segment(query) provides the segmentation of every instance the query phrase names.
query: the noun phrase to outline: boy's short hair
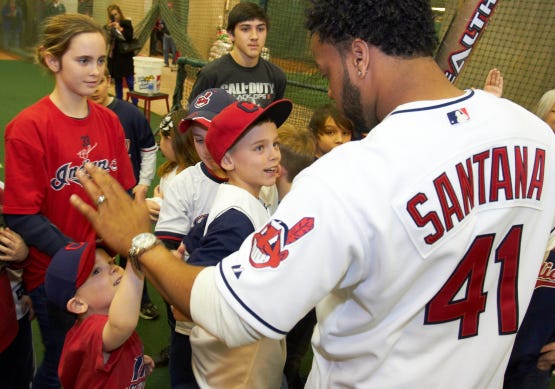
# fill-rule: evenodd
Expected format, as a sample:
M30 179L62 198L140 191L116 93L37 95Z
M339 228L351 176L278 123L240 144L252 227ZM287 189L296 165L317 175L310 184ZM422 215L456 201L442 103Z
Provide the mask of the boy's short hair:
M287 179L291 183L298 173L309 165L315 160L316 144L313 134L306 128L299 129L291 124L287 123L278 128L278 138L280 145L281 159L280 163L287 171Z
M242 3L239 3L233 7L228 16L228 20L227 31L233 35L236 25L242 22L257 19L264 21L266 25L266 29L269 30L269 19L264 9L258 5L254 3L250 2L246 2Z
M280 127L288 117L292 110L292 102L286 99L282 99L273 102L264 109L250 102L236 102L228 106L212 119L205 140L206 146L208 150L217 164L221 166L221 161L224 155L241 137L248 130L255 125L261 122L268 121L275 123L276 127Z
M189 113L179 124L179 129L182 133L186 132L195 121L199 122L207 128L214 117L226 107L236 101L236 98L223 89L221 88L212 88L204 91L197 95L193 101L189 105Z
M75 296L77 289L83 285L90 275L94 267L96 252L96 244L87 242L72 242L57 251L52 258L45 275L45 290L48 299L54 303L65 312L68 301Z

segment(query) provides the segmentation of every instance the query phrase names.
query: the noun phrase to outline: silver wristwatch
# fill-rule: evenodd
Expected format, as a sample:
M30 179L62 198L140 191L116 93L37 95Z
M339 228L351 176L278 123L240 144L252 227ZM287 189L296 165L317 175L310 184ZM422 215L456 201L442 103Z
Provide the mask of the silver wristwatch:
M151 233L142 233L137 235L133 238L131 243L131 247L128 253L128 256L131 261L132 265L139 271L141 271L141 267L138 260L140 256L149 250L161 243L160 239L157 239L155 235Z

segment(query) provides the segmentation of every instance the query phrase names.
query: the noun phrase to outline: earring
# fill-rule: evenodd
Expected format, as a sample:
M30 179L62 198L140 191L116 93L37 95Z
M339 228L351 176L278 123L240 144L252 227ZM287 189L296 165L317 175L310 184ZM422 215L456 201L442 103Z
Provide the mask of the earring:
M362 71L360 70L358 70L357 75L360 77L362 77Z

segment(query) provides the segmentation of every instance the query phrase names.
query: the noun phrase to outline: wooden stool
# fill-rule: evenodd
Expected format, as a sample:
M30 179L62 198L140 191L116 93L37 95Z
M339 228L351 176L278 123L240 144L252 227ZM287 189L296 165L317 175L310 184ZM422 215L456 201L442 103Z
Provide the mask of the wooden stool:
M168 112L170 111L169 104L168 94L159 92L160 93L153 93L151 94L134 91L128 91L126 97L127 102L132 98L140 99L144 100L144 114L148 122L150 123L151 101L164 99L166 103L167 111Z

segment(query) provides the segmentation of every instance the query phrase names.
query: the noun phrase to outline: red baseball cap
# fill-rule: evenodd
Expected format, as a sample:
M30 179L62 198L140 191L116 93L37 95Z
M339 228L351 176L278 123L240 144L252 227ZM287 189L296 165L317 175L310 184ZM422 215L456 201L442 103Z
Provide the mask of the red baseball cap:
M224 155L235 143L244 132L262 117L268 117L278 128L286 121L292 110L293 106L291 101L287 99L280 99L263 108L249 102L236 102L228 106L211 120L205 140L206 146L213 158L215 162L221 165L221 161Z

